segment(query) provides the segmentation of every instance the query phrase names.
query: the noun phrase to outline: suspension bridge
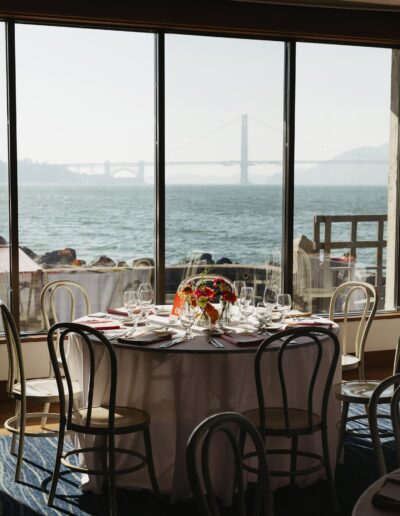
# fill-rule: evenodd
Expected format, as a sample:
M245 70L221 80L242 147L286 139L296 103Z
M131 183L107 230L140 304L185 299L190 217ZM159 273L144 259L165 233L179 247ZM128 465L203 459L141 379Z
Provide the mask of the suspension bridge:
M238 179L239 184L244 185L250 184L249 175L249 168L262 165L275 166L282 166L282 158L254 160L249 158L249 132L248 125L249 115L243 114L211 131L168 152L166 156L194 145L233 124L240 120L240 159L232 160L199 160L195 161L187 160L166 160L166 166L172 167L189 166L237 166L240 171ZM154 160L140 160L136 162L117 162L69 163L62 164L71 171L80 174L100 174L112 178L118 177L122 172L137 183L144 183L145 167L154 167ZM308 159L296 159L296 166L331 165L332 154L343 152L321 144L299 138L302 142L318 148L331 156L328 159L322 155ZM370 159L361 154L354 159L334 159L334 165L357 164L387 164L387 159ZM251 118L257 122L265 126L270 130L278 133L279 137L282 133L282 128L276 128L253 117Z

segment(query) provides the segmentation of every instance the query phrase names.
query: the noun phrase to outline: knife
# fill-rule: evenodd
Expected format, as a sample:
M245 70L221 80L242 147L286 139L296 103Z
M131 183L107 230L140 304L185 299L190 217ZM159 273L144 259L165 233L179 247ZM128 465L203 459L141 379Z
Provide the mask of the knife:
M178 338L177 338L168 342L164 343L160 345L158 347L163 349L171 347L183 341L184 339L184 337L180 337Z

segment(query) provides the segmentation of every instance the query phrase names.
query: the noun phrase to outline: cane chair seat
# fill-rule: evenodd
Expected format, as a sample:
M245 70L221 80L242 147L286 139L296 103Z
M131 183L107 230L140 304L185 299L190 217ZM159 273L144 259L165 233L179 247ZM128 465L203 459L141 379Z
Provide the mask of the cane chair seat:
M341 358L342 370L345 371L349 370L358 369L360 365L360 358L356 357L357 356L347 354L343 354Z
M150 415L146 412L142 410L126 407L120 407L116 406L114 414L115 414L114 426L115 425L115 434L128 433L133 431L133 430L148 426L150 423ZM91 415L91 426L94 428L99 428L103 429L108 428L109 422L109 408L106 406L100 406L98 407L93 407ZM83 408L72 412L71 423L84 426L86 425L88 408Z
M380 381L374 380L366 380L362 381L359 380L347 381L335 386L335 397L341 401L360 404L369 404L373 391L380 383ZM380 403L389 403L393 394L393 387L391 386L386 391L381 394L380 399Z
M292 432L295 432L300 435L310 433L309 418L309 414L307 410L292 408L288 408L288 416L289 426ZM268 408L265 408L265 429L269 432L277 431L280 433L286 428L285 419L285 410L281 407L272 407ZM258 408L244 413L244 415L250 419L254 423L257 428L260 428L260 413ZM318 414L312 413L312 428L316 431L320 424L321 420L320 416Z
M55 378L42 378L38 379L26 380L26 398L35 398L36 401L53 403L59 401L59 394L57 384ZM13 387L13 394L14 398L19 399L21 398L21 383L16 383ZM80 386L78 381L73 381L74 398L80 397L79 396L81 392ZM66 389L66 383L64 380L64 386Z

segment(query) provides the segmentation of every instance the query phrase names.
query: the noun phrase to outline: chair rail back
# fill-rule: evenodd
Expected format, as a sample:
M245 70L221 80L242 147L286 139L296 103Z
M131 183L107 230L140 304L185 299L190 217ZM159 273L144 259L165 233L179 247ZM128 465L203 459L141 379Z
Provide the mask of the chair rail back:
M400 411L399 407L400 397L400 374L396 374L385 379L374 389L369 405L368 417L373 448L377 459L378 464L379 476L385 475L387 471L378 425L378 418L377 411L380 397L384 392L387 389L393 386L393 394L390 407L392 424L395 443L397 463L398 467L400 467Z
M355 340L355 351L356 357L360 359L360 379L364 379L364 353L367 337L377 309L379 300L378 290L374 285L364 282L351 281L341 284L333 293L330 304L329 313L330 319L334 320L335 316L335 307L338 299L343 299L343 323L341 329L341 337L342 353L346 355L348 346L349 334L349 329L348 320L351 313L351 303L354 299L356 294L362 293L364 297L364 305L358 325Z
M279 347L277 359L279 383L285 425L284 432L287 437L292 437L292 429L290 425L289 410L291 408L290 403L284 369L284 361L287 352L299 344L295 340L304 337L308 338L307 346L316 349L316 357L310 373L304 383L307 393L308 431L312 434L313 422L313 413L315 409L315 393L316 381L320 372L323 354L328 352L328 345L331 349L331 358L328 371L323 388L323 393L319 410L322 425L326 425L329 394L331 389L335 371L340 353L340 346L337 336L328 329L320 327L301 327L289 329L267 338L258 348L255 359L255 377L258 401L260 421L260 435L266 435L266 415L265 410L266 400L262 367L263 361L268 354L268 350L275 342ZM330 338L326 341L322 342L321 334Z
M242 446L247 436L247 442L251 442L255 450L258 463L258 473L252 515L257 516L272 516L273 512L269 476L263 441L258 431L252 422L243 415L233 412L226 412L216 414L204 420L194 429L188 441L186 451L186 461L189 481L199 512L203 516L219 516L220 514L214 494L209 464L212 447L215 437L219 434L223 434L228 440L233 455L235 468L235 480L237 507L237 516L246 516L246 509L244 488L242 452Z
M56 306L56 293L64 293L69 301L69 305L70 309L69 314L69 320L72 321L76 318L76 307L77 295L81 296L83 300L87 315L91 312L91 306L89 297L86 290L80 284L70 280L56 280L46 285L42 290L40 300L41 310L46 330L50 329L51 325L60 322L58 316Z
M114 432L117 374L117 364L116 355L113 346L104 335L95 329L88 326L76 323L62 322L54 325L50 328L47 339L51 362L54 370L60 397L60 414L62 418L67 414L66 422L68 428L79 432L95 434L105 433L109 434ZM89 369L87 397L87 402L83 408L87 409L85 424L79 424L72 421L73 407L74 401L72 379L66 353L67 346L77 346L82 344L82 353L87 351L89 355ZM108 427L103 430L91 426L96 369L95 346L103 345L108 354L110 373L110 383L108 401L109 412ZM66 411L65 394L61 370L61 366L58 362L54 337L59 332L59 350L68 390L68 406ZM80 339L72 338L75 334Z
M5 304L0 299L0 307L5 335L8 357L9 361L7 387L7 392L8 396L12 395L14 383L21 383L21 395L22 399L25 399L26 393L26 381L22 350L20 340L17 328L13 316Z

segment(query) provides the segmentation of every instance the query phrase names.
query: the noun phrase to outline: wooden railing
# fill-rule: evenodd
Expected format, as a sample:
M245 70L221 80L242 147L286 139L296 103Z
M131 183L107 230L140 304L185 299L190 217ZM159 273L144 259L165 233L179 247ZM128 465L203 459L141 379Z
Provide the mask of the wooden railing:
M314 247L315 251L323 251L323 259L328 260L332 258L331 251L337 249L342 249L347 251L349 259L357 260L357 251L360 249L376 249L375 258L375 263L366 268L375 273L375 284L378 288L382 288L385 267L383 261L383 249L388 245L384 238L385 230L385 224L387 220L387 215L342 215L324 216L318 215L314 217ZM376 224L376 240L359 240L358 223L372 223ZM332 240L332 225L340 223L350 223L350 232L348 240ZM324 232L321 231L323 225ZM323 238L320 237L323 232Z

